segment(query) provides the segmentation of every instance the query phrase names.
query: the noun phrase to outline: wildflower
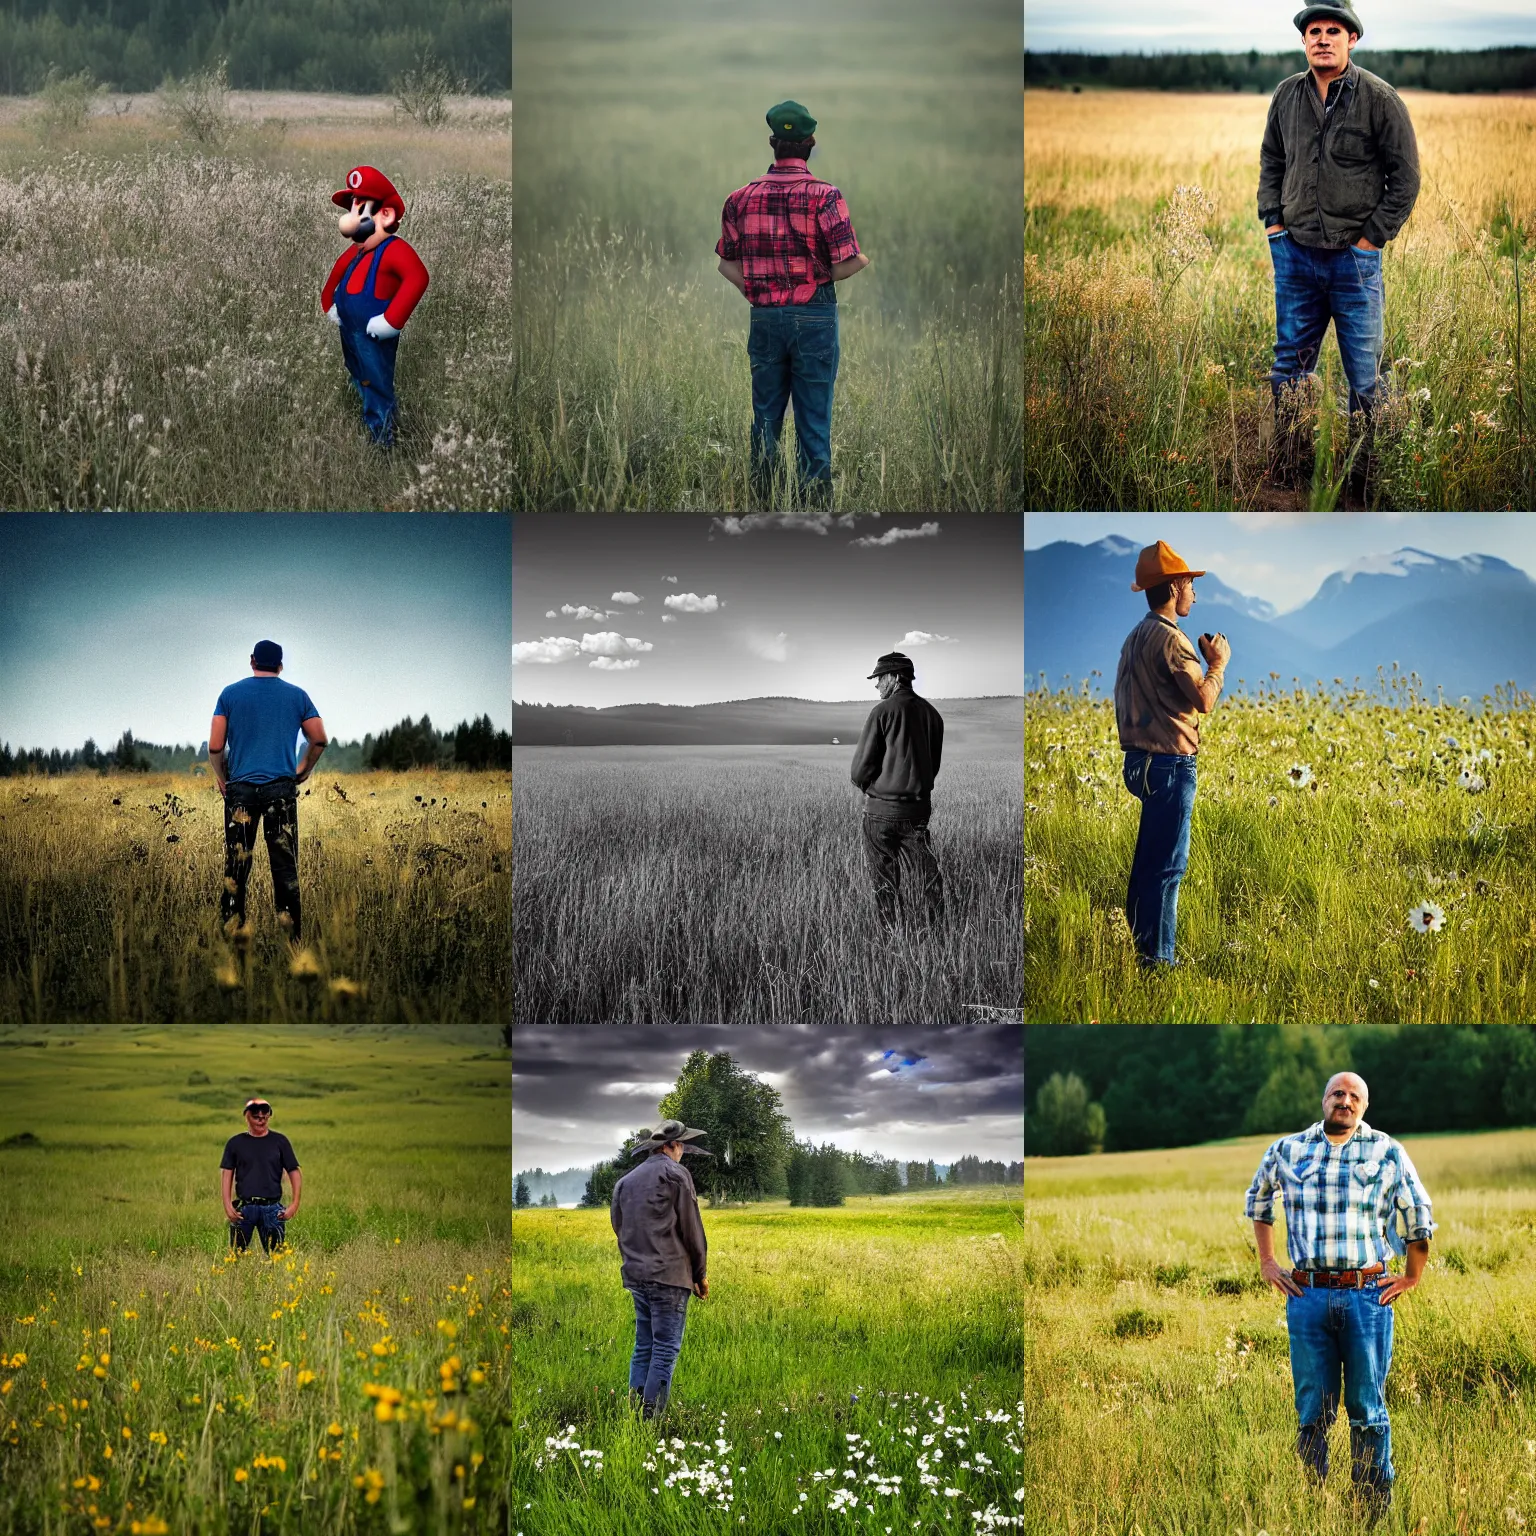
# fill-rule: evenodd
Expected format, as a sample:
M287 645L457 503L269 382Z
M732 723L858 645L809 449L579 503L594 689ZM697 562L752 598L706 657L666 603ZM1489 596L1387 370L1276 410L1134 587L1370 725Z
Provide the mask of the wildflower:
M1379 989L1379 982L1374 978L1368 978L1368 986L1372 989Z
M1303 764L1293 764L1288 771L1287 775L1288 781L1294 789L1304 789L1312 782L1313 776L1309 765Z
M1442 909L1431 903L1425 902L1411 910L1408 919L1410 927L1420 932L1438 932L1444 926L1445 915Z
M237 1467L234 1473L234 1480L238 1483L243 1483L249 1480L249 1472L243 1467Z
M1470 793L1479 793L1486 788L1485 779L1468 769L1463 769L1458 776L1458 783L1461 788Z

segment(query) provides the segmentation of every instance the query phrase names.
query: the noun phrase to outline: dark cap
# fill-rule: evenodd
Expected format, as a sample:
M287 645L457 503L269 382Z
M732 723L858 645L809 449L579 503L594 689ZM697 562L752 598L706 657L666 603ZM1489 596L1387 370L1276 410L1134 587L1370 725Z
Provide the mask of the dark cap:
M914 664L910 658L899 652L885 653L878 658L875 671L868 675L871 680L887 674L914 674Z
M269 640L261 640L256 643L251 658L254 665L262 670L273 670L282 664L283 654L281 645Z
M1298 31L1304 33L1307 26L1312 20L1332 20L1338 22L1358 36L1363 36L1363 27L1350 5L1345 3L1324 3L1307 6L1295 15L1294 22Z
M790 100L786 100L772 107L766 115L766 120L773 135L787 140L801 140L811 137L816 132L817 122L800 103Z

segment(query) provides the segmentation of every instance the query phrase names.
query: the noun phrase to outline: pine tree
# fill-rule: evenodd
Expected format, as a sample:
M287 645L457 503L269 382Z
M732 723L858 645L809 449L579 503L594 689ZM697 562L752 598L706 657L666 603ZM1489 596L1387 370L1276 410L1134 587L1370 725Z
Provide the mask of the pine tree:
M514 1206L519 1209L528 1207L531 1203L531 1197L526 1180L523 1176L519 1175L516 1180L514 1199Z

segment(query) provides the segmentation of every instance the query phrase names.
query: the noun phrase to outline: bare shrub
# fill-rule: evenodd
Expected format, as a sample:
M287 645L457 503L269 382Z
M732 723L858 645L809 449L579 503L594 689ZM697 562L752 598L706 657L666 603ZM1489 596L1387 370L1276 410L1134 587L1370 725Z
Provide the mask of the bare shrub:
M214 64L178 80L172 78L162 89L162 110L180 133L184 133L201 146L216 150L226 146L233 131L233 122L228 103L227 61L221 58Z

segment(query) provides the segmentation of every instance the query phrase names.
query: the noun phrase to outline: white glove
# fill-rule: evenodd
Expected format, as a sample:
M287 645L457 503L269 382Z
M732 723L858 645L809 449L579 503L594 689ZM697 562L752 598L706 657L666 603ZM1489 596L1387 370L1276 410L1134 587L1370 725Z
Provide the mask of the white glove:
M366 333L371 337L382 340L396 337L400 334L399 330L388 323L382 313L370 318L366 326Z
M327 312L327 317L333 325L340 326L340 320L336 304L333 302Z

